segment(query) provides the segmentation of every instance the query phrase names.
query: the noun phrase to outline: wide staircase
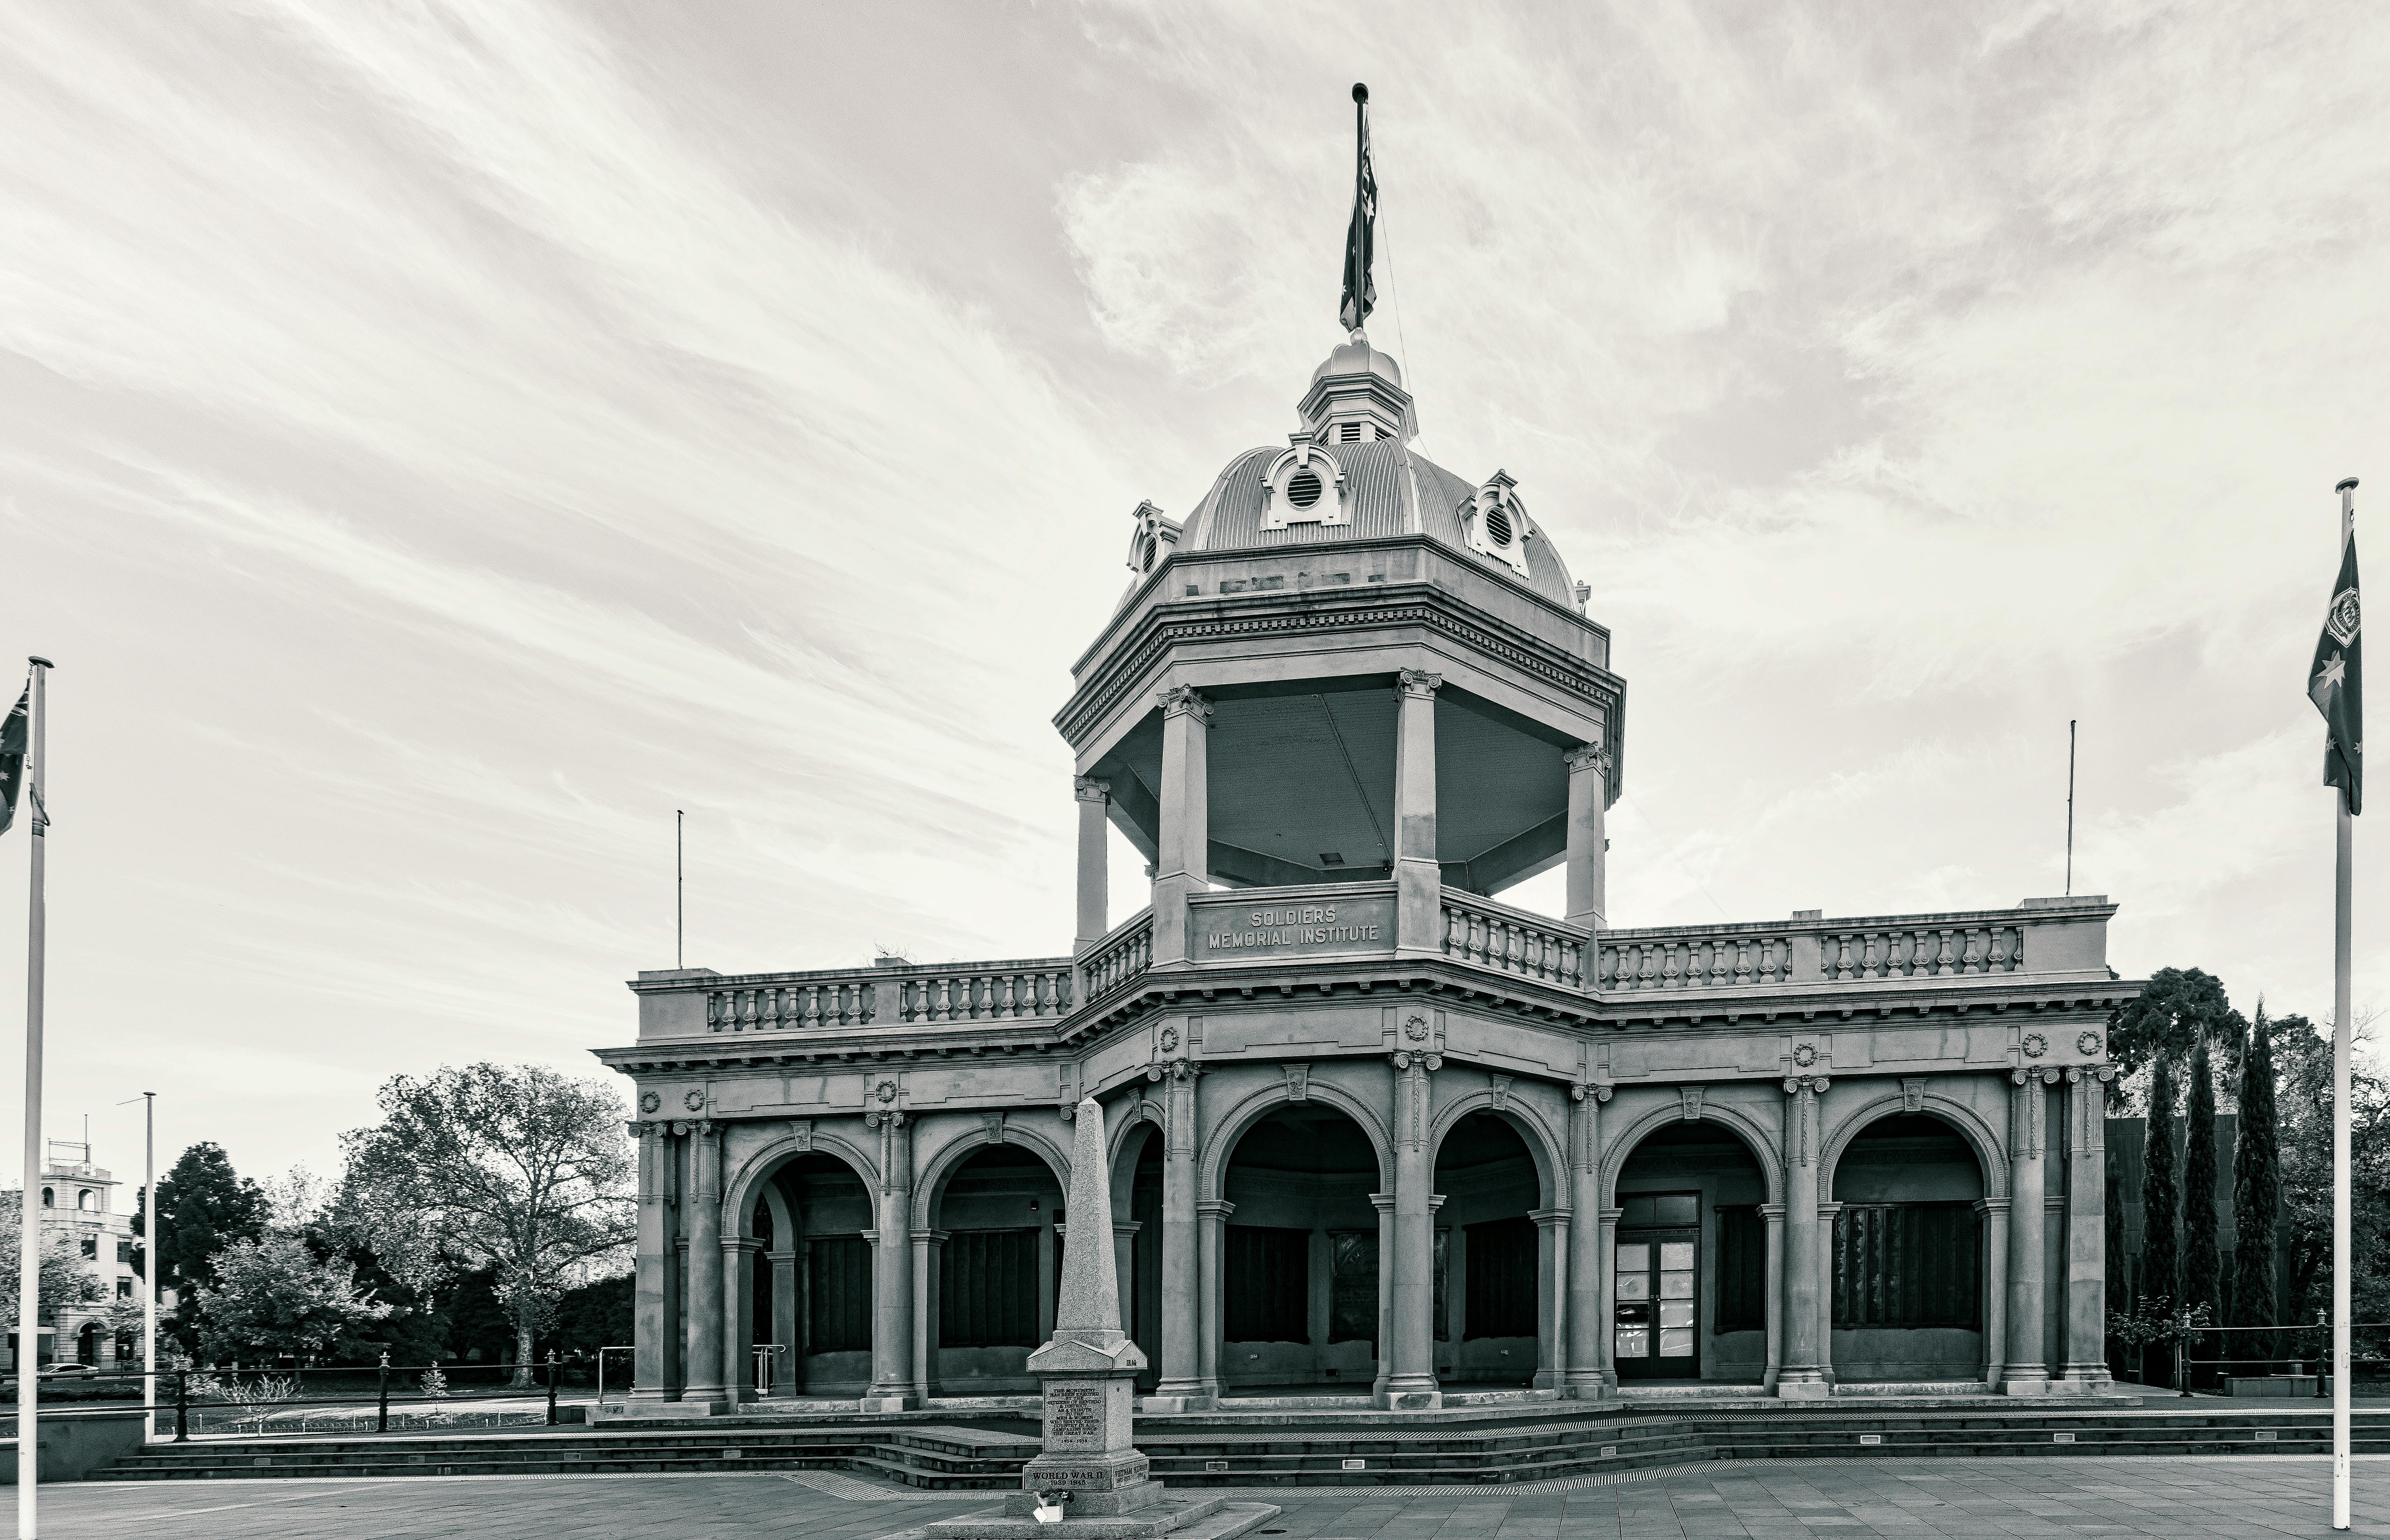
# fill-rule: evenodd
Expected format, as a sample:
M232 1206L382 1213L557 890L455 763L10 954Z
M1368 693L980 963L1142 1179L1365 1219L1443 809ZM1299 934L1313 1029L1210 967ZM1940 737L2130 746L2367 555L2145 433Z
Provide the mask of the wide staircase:
M2330 1412L2207 1400L2150 1406L2067 1407L1992 1403L1924 1408L1843 1401L1780 1410L1740 1406L1538 1406L1394 1417L1351 1413L1208 1414L1139 1419L1136 1438L1157 1477L1180 1487L1510 1484L1722 1459L2314 1454L2329 1452ZM1017 1490L1022 1467L1038 1449L1034 1424L1017 1418L940 1419L845 1416L478 1434L234 1438L158 1444L93 1474L103 1481L600 1473L838 1470L934 1492ZM2356 1413L2354 1451L2390 1454L2390 1410Z

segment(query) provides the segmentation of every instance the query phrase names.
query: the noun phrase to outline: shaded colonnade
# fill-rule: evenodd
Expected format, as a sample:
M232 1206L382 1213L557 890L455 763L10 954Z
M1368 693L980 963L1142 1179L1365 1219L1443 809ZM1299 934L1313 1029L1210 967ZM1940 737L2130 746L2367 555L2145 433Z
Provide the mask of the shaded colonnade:
M1538 1168L1524 1139L1501 1115L1481 1110L1461 1118L1446 1132L1435 1151L1434 1189L1444 1200L1436 1213L1433 1359L1440 1382L1495 1388L1556 1385L1550 1237L1537 1218L1542 1189Z
M1386 1304L1381 1286L1381 1217L1391 1217L1391 1200L1379 1193L1382 1171L1368 1136L1347 1113L1320 1101L1281 1105L1245 1129L1227 1156L1214 1224L1220 1225L1218 1328L1212 1356L1221 1393L1265 1386L1367 1394L1382 1390L1380 1347Z
M1616 1381L1704 1380L1766 1384L1776 1363L1773 1300L1781 1264L1781 1213L1767 1201L1767 1175L1751 1149L1734 1130L1717 1122L1690 1121L1664 1123L1638 1142L1621 1167L1614 1185L1606 1347Z
M1950 1124L1930 1113L1894 1113L1864 1125L1848 1142L1832 1170L1831 1201L1820 1207L1820 1227L1829 1227L1829 1368L1836 1379L1855 1381L1982 1380L1987 1374L1987 1301L1999 1281L1994 1275L1985 1178L1972 1148ZM2058 1291L2035 1289L2033 1305L2046 1315L2044 1342L2057 1341ZM2062 1212L2034 1215L2051 1240L2046 1254L2062 1254Z
M930 1223L914 1254L927 1274L915 1282L927 1316L915 1327L921 1341L931 1346L925 1393L955 1395L1034 1392L1040 1384L1026 1369L1027 1355L1051 1335L1065 1213L1063 1184L1040 1154L1020 1144L990 1143L977 1148L941 1174L926 1206Z

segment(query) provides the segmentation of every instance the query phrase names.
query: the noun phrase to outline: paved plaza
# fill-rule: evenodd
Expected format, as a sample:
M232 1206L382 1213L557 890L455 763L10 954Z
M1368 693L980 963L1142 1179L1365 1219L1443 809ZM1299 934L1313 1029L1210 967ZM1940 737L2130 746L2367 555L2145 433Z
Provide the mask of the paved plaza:
M1663 1472L1501 1488L1284 1489L1237 1494L1279 1504L1285 1511L1262 1533L1290 1540L1571 1540L1577 1536L1684 1540L1839 1535L2268 1537L2328 1535L2328 1461L2317 1457L1725 1461ZM987 1495L929 1498L835 1474L690 1476L424 1478L376 1481L58 1485L44 1490L42 1534L57 1540L98 1540L137 1532L196 1540L272 1535L280 1540L360 1540L364 1537L591 1537L670 1533L678 1540L763 1534L818 1540L878 1540L990 1506ZM2390 1535L2390 1457L2358 1460L2355 1534Z

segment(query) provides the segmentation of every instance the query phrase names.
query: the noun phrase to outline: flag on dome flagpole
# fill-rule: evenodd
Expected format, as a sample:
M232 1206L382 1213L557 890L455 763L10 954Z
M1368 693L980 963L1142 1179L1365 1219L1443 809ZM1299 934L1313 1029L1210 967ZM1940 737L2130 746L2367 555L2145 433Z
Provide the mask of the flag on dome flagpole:
M2361 806L2361 727L2360 610L2353 504L2356 478L2338 483L2342 506L2341 563L2307 681L2307 693L2328 724L2324 783L2337 787L2334 958L2332 1267L2332 1528L2345 1531L2351 1523L2352 1144L2351 1123L2353 822Z
M6 832L12 825L22 782L29 738L29 710L31 688L30 685L6 718L0 721L0 832Z
M1340 320L1348 331L1360 329L1374 307L1375 296L1371 270L1374 222L1379 201L1370 150L1367 115L1368 89L1365 83L1355 83L1352 94L1356 106L1357 147L1356 194L1348 234Z

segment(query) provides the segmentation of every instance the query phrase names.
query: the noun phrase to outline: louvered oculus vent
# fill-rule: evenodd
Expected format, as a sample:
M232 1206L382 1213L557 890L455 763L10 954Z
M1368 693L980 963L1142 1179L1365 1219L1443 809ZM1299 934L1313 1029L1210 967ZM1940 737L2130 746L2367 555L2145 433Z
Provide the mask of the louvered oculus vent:
M1362 436L1362 426L1357 422L1348 422L1340 426L1340 442L1350 443L1361 442Z
M1150 535L1145 541L1142 553L1140 571L1150 572L1155 561L1157 553L1157 540Z
M1320 499L1323 488L1321 479L1316 471L1306 468L1296 471L1287 484L1287 496L1292 506L1299 508L1309 508Z
M1500 505L1497 504L1486 509L1484 516L1485 528L1488 539L1496 545L1506 547L1511 543L1513 532L1509 514Z

